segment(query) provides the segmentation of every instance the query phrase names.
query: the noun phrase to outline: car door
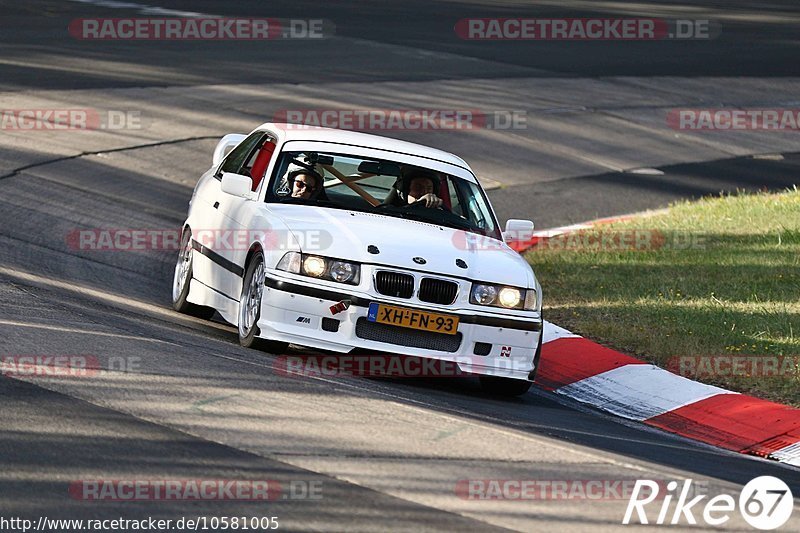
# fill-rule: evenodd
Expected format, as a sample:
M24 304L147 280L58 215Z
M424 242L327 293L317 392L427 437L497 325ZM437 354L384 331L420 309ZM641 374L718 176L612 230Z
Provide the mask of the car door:
M227 155L211 177L203 186L196 199L200 203L192 208L199 211L194 220L192 226L195 254L193 260L193 277L202 283L230 297L238 300L239 294L221 291L226 279L231 275L239 275L239 270L226 259L228 250L231 246L231 232L235 229L219 209L236 198L221 191L221 181L223 173L228 172L238 173L249 172L247 165L258 151L267 136L266 132L257 131L247 137Z
M244 261L254 236L267 228L249 228L250 213L258 207L258 202L220 192L218 199L214 204L214 225L222 230L216 243L217 260L214 269L214 289L234 299L239 299L244 271ZM276 144L274 137L265 133L254 145L235 173L251 177L253 181L253 192L258 193L259 189L265 181L265 177L275 152Z

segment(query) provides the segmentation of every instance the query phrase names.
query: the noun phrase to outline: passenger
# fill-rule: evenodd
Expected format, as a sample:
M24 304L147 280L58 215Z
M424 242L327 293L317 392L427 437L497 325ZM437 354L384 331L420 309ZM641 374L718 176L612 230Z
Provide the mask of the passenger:
M289 196L293 198L303 199L307 200L319 197L323 187L324 179L318 172L309 168L300 167L299 165L293 165L288 173L286 178L289 189Z

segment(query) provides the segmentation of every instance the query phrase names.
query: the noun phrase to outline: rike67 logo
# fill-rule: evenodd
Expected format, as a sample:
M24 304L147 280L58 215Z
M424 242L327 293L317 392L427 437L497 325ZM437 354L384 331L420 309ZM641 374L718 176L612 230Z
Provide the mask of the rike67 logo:
M768 476L760 476L747 483L738 496L738 503L733 495L723 494L712 497L702 504L705 494L689 499L692 492L692 480L685 479L681 487L676 480L666 484L666 495L660 493L663 484L650 480L637 480L630 498L622 523L626 525L637 522L641 524L674 525L683 524L698 525L697 513L708 526L723 526L729 522L738 505L738 511L747 523L754 528L761 530L774 530L786 524L792 514L794 503L792 492L786 483L776 477ZM658 515L654 522L650 522L646 507L657 500L660 504ZM672 501L676 503L672 509Z

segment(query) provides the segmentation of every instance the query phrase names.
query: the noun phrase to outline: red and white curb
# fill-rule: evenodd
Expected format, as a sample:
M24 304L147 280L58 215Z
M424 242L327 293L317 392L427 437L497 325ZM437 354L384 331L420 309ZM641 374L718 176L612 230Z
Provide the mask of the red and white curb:
M694 381L600 345L549 322L544 323L542 353L536 383L539 387L610 413L698 441L732 451L764 457L800 467L800 409L752 397ZM632 218L626 216L559 228L534 234L534 238L519 249L527 249L550 237L591 228L595 225Z
M542 354L536 382L539 387L618 416L639 422L701 442L742 453L770 458L800 467L800 410L697 382L615 351L576 335L551 323L545 322Z

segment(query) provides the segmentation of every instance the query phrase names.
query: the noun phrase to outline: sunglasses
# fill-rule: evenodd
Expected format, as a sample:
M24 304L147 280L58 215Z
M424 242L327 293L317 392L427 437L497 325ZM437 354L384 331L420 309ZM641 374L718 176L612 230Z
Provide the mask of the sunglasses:
M295 180L294 185L299 189L304 189L308 188L308 189L313 191L315 187L311 187L310 185L303 181L299 181Z

